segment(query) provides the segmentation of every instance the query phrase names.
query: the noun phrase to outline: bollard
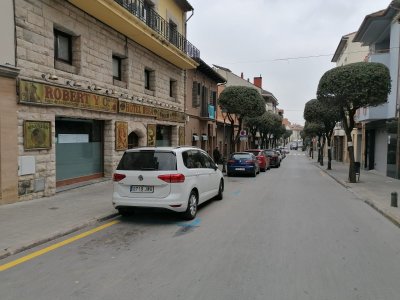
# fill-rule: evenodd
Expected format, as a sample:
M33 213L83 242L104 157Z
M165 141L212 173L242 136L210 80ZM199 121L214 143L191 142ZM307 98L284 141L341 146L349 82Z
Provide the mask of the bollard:
M398 195L397 192L392 192L391 195L391 206L394 207L398 207L397 203L397 199Z

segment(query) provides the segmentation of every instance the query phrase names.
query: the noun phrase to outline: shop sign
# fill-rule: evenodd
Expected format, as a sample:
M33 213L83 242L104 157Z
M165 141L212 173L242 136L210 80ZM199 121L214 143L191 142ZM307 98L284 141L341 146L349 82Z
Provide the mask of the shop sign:
M33 104L57 106L69 107L108 112L117 113L118 99L101 95L81 91L42 83L20 80L19 85L19 103Z
M166 121L181 122L181 123L185 122L185 115L181 112L164 109L146 106L138 104L125 101L119 100L119 113L123 113L127 114L138 115L153 117L159 120Z
M148 124L147 127L147 146L151 147L155 147L156 145L156 124Z
M128 148L128 123L126 122L116 121L115 124L115 141L116 141L115 145L115 149L116 151L125 150Z
M33 121L25 120L24 123L24 149L26 150L51 149L51 121Z
M181 126L179 128L179 145L185 145L185 128Z

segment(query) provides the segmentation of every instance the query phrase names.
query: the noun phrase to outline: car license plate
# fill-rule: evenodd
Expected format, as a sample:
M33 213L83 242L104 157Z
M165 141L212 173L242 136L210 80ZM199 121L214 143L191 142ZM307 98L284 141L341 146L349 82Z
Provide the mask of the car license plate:
M235 168L236 171L244 171L246 169L244 168Z
M138 186L134 185L130 187L130 192L135 193L153 193L154 191L154 186Z

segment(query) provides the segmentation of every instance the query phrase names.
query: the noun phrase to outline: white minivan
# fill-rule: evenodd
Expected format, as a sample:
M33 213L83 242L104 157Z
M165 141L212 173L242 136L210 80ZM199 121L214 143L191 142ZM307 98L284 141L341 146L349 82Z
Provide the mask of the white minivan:
M181 213L183 218L188 220L196 218L198 205L213 198L222 200L224 188L224 179L222 173L209 155L204 150L193 147L144 147L126 150L119 163L113 176L113 194L112 203L121 215L131 214L133 207L153 207L169 209Z

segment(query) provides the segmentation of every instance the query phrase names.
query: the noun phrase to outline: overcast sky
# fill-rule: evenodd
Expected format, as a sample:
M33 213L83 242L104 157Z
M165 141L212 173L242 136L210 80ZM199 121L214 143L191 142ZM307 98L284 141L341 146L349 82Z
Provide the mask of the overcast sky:
M263 88L273 93L279 102L279 108L284 109L284 115L292 123L304 124L303 114L304 104L315 96L319 80L324 73L335 66L331 60L342 36L358 30L366 15L388 7L390 0L232 0L189 0L194 9L194 15L188 22L188 40L200 50L201 57L210 67L214 64L226 67L239 76L243 71L245 79L249 78L252 83L254 77L261 75L263 79Z

